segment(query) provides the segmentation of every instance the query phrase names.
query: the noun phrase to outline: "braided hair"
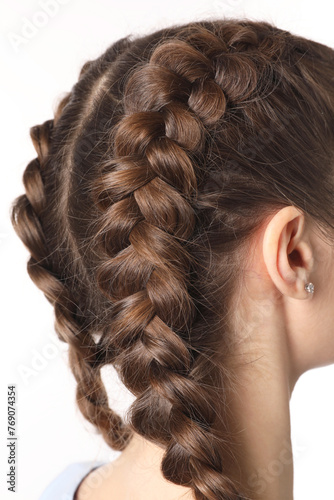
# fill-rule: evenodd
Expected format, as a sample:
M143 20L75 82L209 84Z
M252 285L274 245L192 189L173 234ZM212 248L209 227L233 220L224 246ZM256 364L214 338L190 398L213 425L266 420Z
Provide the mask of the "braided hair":
M134 431L165 448L161 469L166 480L192 488L196 500L234 500L247 498L244 485L236 484L228 474L228 465L233 459L234 437L226 426L224 399L233 377L226 366L233 353L233 332L231 326L233 300L250 237L268 214L291 203L316 219L324 230L334 226L332 163L334 124L334 53L330 48L286 32L266 22L231 19L191 23L164 29L142 37L126 37L113 44L98 58L83 65L78 81L60 103L53 118L29 131L38 156L27 165L23 178L25 192L12 203L12 224L31 254L26 268L31 278L55 308L55 329L60 339L69 344L69 361L77 383L77 403L85 418L99 430L111 448L123 451ZM112 364L126 387L135 395L126 423L109 405L100 369Z

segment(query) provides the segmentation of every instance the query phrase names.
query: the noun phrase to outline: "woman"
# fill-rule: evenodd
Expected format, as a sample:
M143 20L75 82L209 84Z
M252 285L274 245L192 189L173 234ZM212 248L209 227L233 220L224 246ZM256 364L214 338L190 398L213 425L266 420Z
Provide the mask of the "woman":
M99 430L110 447L123 452L114 462L81 472L66 490L69 497L77 500L124 499L222 499L291 500L293 496L293 466L290 431L289 401L298 378L309 369L334 363L333 258L334 186L333 171L334 116L334 51L328 47L284 31L266 22L229 19L176 26L142 37L120 39L100 57L83 65L78 82L58 106L54 119L30 130L38 157L30 162L23 175L26 192L13 202L12 224L31 254L27 272L55 308L55 328L60 339L69 344L69 361L77 382L77 403L83 415ZM124 421L110 407L100 370L111 363L135 398ZM61 498L54 493L66 477L61 475L43 498Z

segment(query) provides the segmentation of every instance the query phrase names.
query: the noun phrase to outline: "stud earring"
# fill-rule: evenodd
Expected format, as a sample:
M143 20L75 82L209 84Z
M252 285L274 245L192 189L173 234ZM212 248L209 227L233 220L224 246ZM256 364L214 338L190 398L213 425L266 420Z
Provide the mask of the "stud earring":
M309 293L313 294L314 292L314 287L313 283L309 282L310 283L306 283L304 289L305 287L305 290Z

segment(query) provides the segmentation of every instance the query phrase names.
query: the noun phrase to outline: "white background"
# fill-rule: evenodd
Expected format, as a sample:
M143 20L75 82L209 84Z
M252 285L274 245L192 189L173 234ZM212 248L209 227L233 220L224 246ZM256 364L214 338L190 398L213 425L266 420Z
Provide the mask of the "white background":
M74 403L74 379L67 365L66 346L60 345L53 330L53 309L28 276L26 269L28 254L12 228L9 219L9 206L13 199L23 192L22 175L26 164L36 155L29 137L29 128L50 118L59 96L73 86L83 62L99 55L114 41L128 34L141 34L175 23L218 17L244 17L270 21L283 28L334 47L333 13L334 5L324 1L288 0L275 1L209 0L130 1L28 0L17 2L2 0L0 16L1 30L1 164L0 201L1 329L0 454L0 498L18 500L37 499L44 487L69 463L94 459L111 460L118 454L109 450L102 440L81 416ZM295 500L334 499L333 469L334 429L334 366L308 371L297 383L291 401L293 443L295 455ZM17 384L18 452L18 490L15 495L6 491L7 456L6 441L6 389L8 382ZM108 385L113 406L123 411L130 401L110 373Z

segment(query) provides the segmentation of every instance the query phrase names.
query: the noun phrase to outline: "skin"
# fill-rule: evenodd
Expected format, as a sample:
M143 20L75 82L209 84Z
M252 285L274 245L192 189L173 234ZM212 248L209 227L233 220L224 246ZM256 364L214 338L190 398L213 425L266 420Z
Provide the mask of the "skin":
M242 276L242 285L236 297L236 312L232 322L237 333L230 367L235 383L227 395L229 411L228 424L237 439L237 445L233 452L236 462L230 467L229 474L244 487L244 492L253 500L293 500L293 465L289 403L295 384L302 374L311 369L334 363L334 288L332 284L334 276L334 248L320 234L314 222L293 206L287 206L270 216L258 230L249 246L248 257ZM178 486L165 480L160 471L160 465L164 450L135 434L127 449L114 461L89 474L80 485L76 500L101 500L109 497L118 500L156 500L158 491L160 500L186 500L194 498L189 488ZM315 288L314 295L305 291L304 284L311 281Z

